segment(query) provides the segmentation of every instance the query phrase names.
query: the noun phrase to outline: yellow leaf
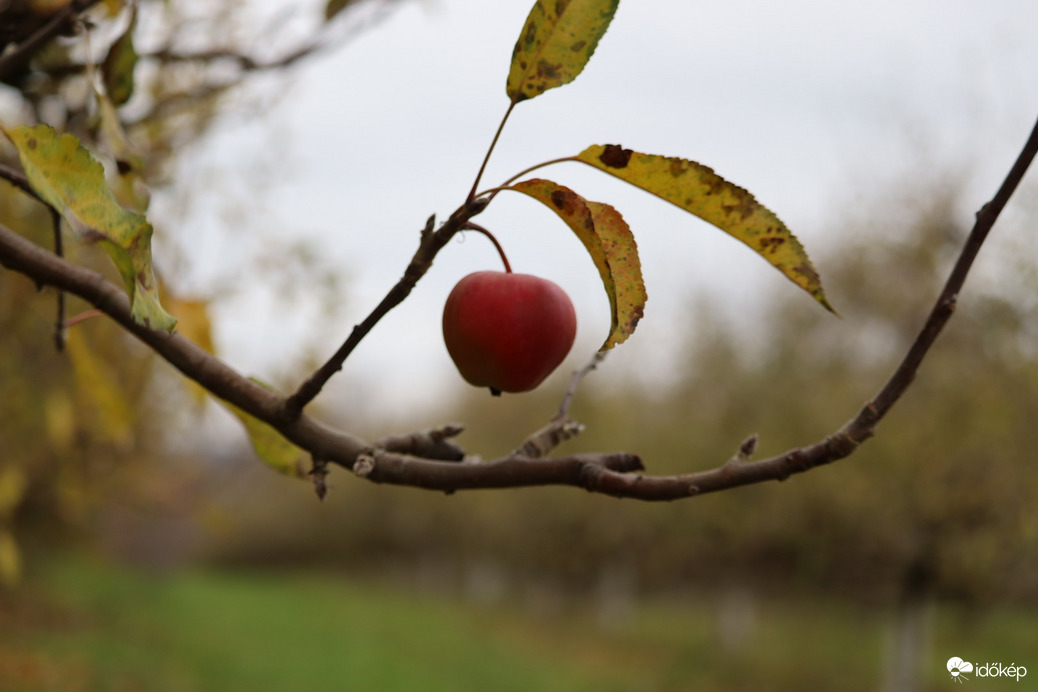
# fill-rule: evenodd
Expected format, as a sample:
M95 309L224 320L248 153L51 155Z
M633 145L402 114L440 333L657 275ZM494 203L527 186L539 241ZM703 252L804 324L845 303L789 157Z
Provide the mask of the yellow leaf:
M132 439L135 417L133 409L124 392L116 385L117 379L106 363L95 355L80 330L74 329L69 331L66 344L66 351L72 366L78 397L91 415L91 425L101 437L121 446L128 445Z
M505 91L513 103L534 97L549 89L571 82L582 71L608 27L617 8L619 0L536 0L514 49Z
M19 549L9 529L0 528L0 584L10 588L15 586L19 583L21 575L21 559Z
M308 478L308 470L305 462L306 452L285 439L276 429L227 402L222 403L240 420L245 428L254 451L259 459L278 472L298 478ZM249 379L270 390L270 386L254 378Z
M178 333L210 353L215 353L214 344L212 338L212 328L209 312L209 302L204 300L192 300L176 298L163 292L162 299L170 313L177 317ZM208 398L206 390L192 380L184 378L187 385L196 403L201 406Z
M76 434L76 415L73 402L66 389L53 390L47 398L45 406L45 421L47 436L50 448L59 453L66 453L74 449Z
M611 315L610 332L600 350L606 350L624 341L634 330L643 313L646 296L636 245L629 228L617 211L609 205L588 201L568 188L545 179L533 179L517 183L508 188L525 194L541 202L555 212L574 232L584 245L598 270L610 303Z
M177 321L163 309L159 301L151 254L152 227L142 214L126 210L119 206L105 180L103 167L73 135L67 133L59 135L48 124L7 129L0 128L15 146L29 182L42 199L59 211L73 229L87 240L100 242L118 269L130 298L133 317L139 323L154 329L173 330Z
M169 311L178 318L178 333L187 338L211 354L215 352L212 336L212 326L209 314L209 300L195 300L175 297L163 293L163 302L167 304Z
M640 261L634 237L629 227L617 210L608 204L588 201L587 205L593 216L595 228L609 262L609 267L614 286L615 302L612 330L601 350L608 349L626 340L634 331L644 312L644 307L647 301L647 293L642 276Z
M835 313L825 296L819 276L800 242L774 213L762 205L747 191L723 179L706 166L681 158L642 154L616 145L592 145L574 159L599 169L676 205L730 234L754 250L792 281L810 294L825 308Z
M0 521L11 516L20 503L29 484L24 469L12 465L0 469Z

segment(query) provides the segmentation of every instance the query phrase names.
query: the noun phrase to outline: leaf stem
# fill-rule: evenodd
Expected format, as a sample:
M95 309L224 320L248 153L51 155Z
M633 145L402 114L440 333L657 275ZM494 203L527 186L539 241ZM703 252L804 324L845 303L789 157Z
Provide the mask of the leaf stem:
M461 230L471 230L482 234L490 240L496 249L502 261L506 273L512 273L512 269L502 246L493 234L488 229L468 220Z
M517 102L513 100L506 111L496 131L475 179L466 201L468 203L475 199L478 186L488 163L490 157L497 143L505 125L512 111Z
M558 158L542 162L529 167L512 176L496 187L481 192L476 196L481 196L487 194L491 194L491 199L500 191L508 188L508 186L519 178L541 168L564 162L573 161L579 162L578 158L570 156L566 157Z

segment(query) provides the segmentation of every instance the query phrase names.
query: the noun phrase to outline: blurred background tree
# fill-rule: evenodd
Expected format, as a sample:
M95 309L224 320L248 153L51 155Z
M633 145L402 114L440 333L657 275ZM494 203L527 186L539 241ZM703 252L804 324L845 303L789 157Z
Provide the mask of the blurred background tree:
M209 472L180 437L182 426L196 425L200 402L146 349L107 320L96 320L83 302L70 298L61 313L75 326L65 335L56 333L58 297L51 291L38 291L22 278L2 271L0 281L0 487L0 583L15 585L21 570L19 543L37 544L72 535L97 537L98 523L126 531L135 509L154 515L164 508L175 517L191 507L187 492ZM114 192L125 207L147 208L150 191L170 187L178 153L203 140L223 110L247 108L254 97L240 88L252 74L282 70L340 40L360 27L347 7L391 2L336 3L301 36L290 23L263 26L245 2L105 2L13 2L0 6L0 52L4 52L0 114L5 125L44 122L75 135L103 157ZM167 301L180 318L180 330L210 350L208 303L216 295L194 298L175 295L178 271L186 268L175 233L163 245ZM0 214L13 229L45 247L55 244L53 219L47 209L6 182L0 186ZM267 277L276 285L305 271L312 288L323 285L338 295L340 287L315 265L313 253L277 248L278 263L262 265ZM34 34L75 7L89 7L81 22L70 23L39 51L19 51ZM174 531L160 547L151 539L139 544L130 532L118 541L145 546L150 560L175 562L183 555ZM75 261L114 277L110 263L96 247L64 243L64 253ZM0 151L0 164L18 169L16 152L5 141ZM230 277L219 295L224 298L240 288ZM17 541L15 533L34 533L33 541ZM94 78L106 82L104 95L93 87ZM100 510L120 519L102 520ZM65 347L43 347L60 339Z
M788 481L660 507L594 497L564 503L553 489L441 497L344 484L334 490L349 500L309 512L269 497L231 513L247 517L215 551L224 560L306 560L353 567L435 557L461 579L467 565L495 564L508 574L540 575L570 590L588 594L619 563L640 593L741 583L756 590L797 590L889 604L912 590L968 601L993 598L1032 602L1038 595L1036 512L1029 500L1038 489L1038 475L1027 459L1034 438L1030 423L1038 398L1038 368L1029 321L1035 273L1027 255L1003 248L1012 271L1001 277L977 277L916 389L854 461ZM842 219L847 236L863 238L827 260L844 319L838 323L816 314L791 296L774 295L760 324L746 331L704 305L690 304L683 361L668 386L648 388L633 375L618 382L589 382L573 413L588 429L571 444L583 450L637 446L663 473L710 466L732 454L732 442L759 433L763 454L778 453L839 426L888 374L894 358L914 338L924 307L904 297L936 294L947 259L964 237L954 182L893 183L880 198L861 202L859 220ZM499 415L473 392L458 415L469 427L466 443L493 456L515 447L516 430L534 429L552 409L551 394L531 393ZM896 224L904 232L878 240L872 228ZM346 530L320 531L330 512L343 514L330 523ZM1015 229L1027 226L1030 218L1016 218ZM285 527L293 516L304 526ZM888 219L883 208L898 210Z
M291 484L255 464L243 442L206 439L205 455L185 437L207 425L208 415L162 364L108 321L85 319L70 330L64 353L52 348L56 295L0 271L0 579L9 587L17 582L24 550L47 551L73 537L82 544L156 567L192 561L207 565L315 567L494 602L514 599L548 612L591 602L603 623L622 623L638 600L714 596L725 622L752 621L753 602L774 595L831 598L898 610L905 624L939 600L970 609L1001 603L1034 607L1038 597L1038 472L1031 461L1038 442L1038 352L1034 349L1036 268L1023 240L1001 246L1000 276L974 276L954 318L912 390L852 461L777 485L755 487L658 507L553 489L443 496L335 479L334 501L319 506L307 484ZM571 413L588 428L573 444L573 451L630 448L653 460L654 472L682 472L730 457L734 441L759 433L763 455L800 445L838 427L888 374L895 357L911 341L964 233L959 181L918 176L893 181L874 197L838 206L842 235L852 239L826 258L828 290L845 319L837 323L790 291L769 297L755 325L730 321L713 301L689 303L678 363L665 384L645 385L634 372L608 383L590 379ZM252 55L255 32L236 3L143 2L138 9L142 34L134 95L118 111L135 156L131 171L146 189L166 185L179 150L201 140L249 74L291 66L324 43L325 24L273 57ZM49 121L110 152L113 181L123 172L91 95L81 43L58 40L32 61L2 77L4 123ZM482 391L446 397L468 428L466 445L489 456L509 451L558 404L550 391L535 392L491 410ZM52 219L45 209L6 184L0 186L0 216L16 230L44 246L52 243ZM128 21L124 2L98 2L91 15L94 61L100 63ZM176 241L168 242L170 309L205 342L207 302L176 297ZM34 27L65 5L10 3L0 13L4 27ZM1038 218L1033 208L1005 221L999 233L1015 240ZM66 248L78 262L111 271L91 248ZM390 432L396 421L366 420L371 438ZM732 642L744 642L752 627L732 625ZM352 25L346 2L336 20ZM4 149L1 163L11 166L14 153ZM70 299L69 316L86 309ZM0 40L17 42L24 36L4 33ZM39 18L23 25L21 11ZM297 266L314 261L303 251Z

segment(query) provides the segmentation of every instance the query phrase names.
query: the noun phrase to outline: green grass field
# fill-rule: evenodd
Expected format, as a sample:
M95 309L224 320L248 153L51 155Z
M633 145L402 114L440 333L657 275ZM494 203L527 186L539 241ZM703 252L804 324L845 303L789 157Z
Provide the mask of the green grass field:
M445 598L426 597L329 576L199 572L149 578L125 569L78 560L54 563L0 610L0 691L222 691L480 691L845 690L879 690L888 617L831 603L759 603L746 645L734 650L720 646L715 609L709 602L663 603L641 607L623 627L604 630L585 608L573 607L563 614L537 615L515 606L477 606ZM970 618L942 609L934 620L935 637L926 667L928 690L953 689L942 665L949 656L969 653L1035 667L1032 677L1017 682L970 679L972 689L1038 689L1038 631L1033 613L1009 612Z

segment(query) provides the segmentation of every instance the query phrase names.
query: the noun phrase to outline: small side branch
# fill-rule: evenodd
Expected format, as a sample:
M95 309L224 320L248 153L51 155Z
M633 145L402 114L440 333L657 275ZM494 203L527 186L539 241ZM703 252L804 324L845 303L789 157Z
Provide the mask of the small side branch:
M546 456L560 444L573 438L583 432L585 426L569 418L569 411L577 389L584 378L604 360L607 352L597 351L583 367L573 373L568 387L561 401L558 411L548 424L531 434L518 446L513 455L541 458Z
M302 414L285 418L286 400L252 382L183 337L149 329L133 321L126 293L97 273L72 264L0 225L0 264L35 281L81 297L114 320L188 377L218 396L277 429L287 439L314 455L319 475L325 462L340 465L371 481L451 492L464 489L568 485L607 495L653 501L678 499L771 480L782 480L851 455L865 441L911 383L918 368L954 310L956 298L985 238L1038 152L1038 123L994 199L983 207L942 292L911 348L886 384L846 425L820 442L757 461L748 460L755 446L753 437L744 442L732 460L708 471L667 476L644 476L640 457L626 452L575 455L549 459L513 455L486 463L461 463L400 453L410 445L386 439L381 449L343 431L332 429ZM483 206L464 205L435 234L429 225L413 264L420 269L411 282L417 281L439 249ZM572 397L568 390L557 417L566 418ZM574 377L576 383L594 367L590 365Z
M463 426L456 424L446 424L430 430L403 435L393 435L377 441L375 447L386 451L434 460L453 462L461 462L465 456L464 450L451 439L463 432Z
M360 323L356 325L339 349L302 384L295 393L286 400L285 417L291 419L298 416L306 405L316 397L334 374L340 371L345 361L355 348L387 313L406 299L420 279L425 275L439 251L468 223L469 219L483 211L487 203L486 199L480 198L464 204L448 219L438 231L433 231L435 217L431 216L421 234L419 246L402 276L370 314Z

